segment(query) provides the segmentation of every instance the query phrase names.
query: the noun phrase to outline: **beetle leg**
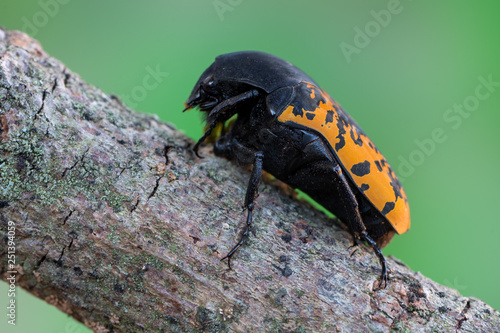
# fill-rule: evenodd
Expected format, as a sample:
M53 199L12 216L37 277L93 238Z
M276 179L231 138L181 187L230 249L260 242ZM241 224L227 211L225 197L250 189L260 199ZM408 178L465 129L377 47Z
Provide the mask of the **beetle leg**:
M231 159L235 158L239 163L244 164L254 164L255 162L256 151L243 145L235 138L228 135L220 138L215 142L213 151L215 155L225 157Z
M353 243L350 247L349 245L349 249L354 249L351 255L351 256L355 253L356 249L359 244L359 239L353 234L355 233L351 233L353 237Z
M255 97L259 94L257 90L251 90L240 94L227 99L216 105L210 112L207 118L207 121L211 121L209 127L202 136L197 142L193 148L193 150L197 156L201 158L201 157L198 153L199 146L204 142L207 137L209 137L212 131L216 126L220 122L225 122L235 114L239 111L235 106L236 104L249 99Z
M213 151L216 156L221 156L230 159L234 158L233 147L235 144L236 139L232 138L229 136L224 136L218 139L217 139L214 145Z
M370 237L366 231L366 228L363 222L359 211L358 204L354 194L349 186L347 181L341 170L340 166L336 165L334 169L340 181L338 189L346 194L342 196L345 205L350 207L350 209L353 213L350 219L350 227L354 234L358 234L358 237L367 242L379 259L382 269L380 279L379 288L382 288L383 284L387 285L387 271L385 258L382 252L374 240ZM356 242L356 236L355 238L355 244Z
M245 229L240 238L237 244L230 250L226 256L220 260L228 259L228 266L231 270L230 260L233 255L239 247L243 244L244 240L248 235L251 226L252 220L253 202L256 197L258 193L258 188L260 181L262 172L263 158L264 156L262 152L256 152L254 160L253 167L246 193L244 207L248 210L247 216L246 225Z
M382 271L380 276L380 280L378 289L386 288L387 284L387 274L386 261L384 256L382 252L374 240L367 234L366 230L363 230L360 234L361 238L367 242L373 250L379 259L380 263L382 267Z

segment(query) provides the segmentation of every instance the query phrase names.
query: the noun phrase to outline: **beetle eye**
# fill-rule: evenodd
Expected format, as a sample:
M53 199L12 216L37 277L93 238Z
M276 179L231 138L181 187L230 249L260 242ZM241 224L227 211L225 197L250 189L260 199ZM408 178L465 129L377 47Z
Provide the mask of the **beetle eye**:
M214 88L213 87L215 83L214 82L214 80L213 75L210 75L203 81L202 86L203 87L206 89Z

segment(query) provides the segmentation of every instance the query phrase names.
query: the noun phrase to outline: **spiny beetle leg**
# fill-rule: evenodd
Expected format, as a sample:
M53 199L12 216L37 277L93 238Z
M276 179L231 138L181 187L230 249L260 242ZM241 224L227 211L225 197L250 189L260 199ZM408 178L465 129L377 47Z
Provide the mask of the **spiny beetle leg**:
M207 118L210 123L209 127L198 141L193 148L193 150L200 159L201 157L198 153L199 146L209 137L212 131L216 126L220 122L224 122L228 120L237 113L238 109L235 105L241 102L257 96L258 96L258 90L251 90L240 94L227 99L218 104L212 109Z
M343 174L340 166L335 166L334 170L338 176L340 181L339 187L339 191L344 192L344 202L347 206L351 206L352 217L349 220L351 231L355 234L359 234L360 238L368 243L379 259L382 270L380 278L379 289L382 289L383 284L387 285L387 271L385 258L374 240L367 234L365 226L361 218L356 198L349 186L347 180ZM356 237L354 237L354 247L356 244Z
M231 268L230 261L233 255L242 244L243 244L244 240L248 235L251 227L252 221L253 202L256 197L258 193L258 188L260 181L262 172L262 168L263 160L264 156L262 152L257 152L255 155L252 172L246 192L244 208L246 208L248 212L247 215L246 226L244 231L240 237L238 243L230 250L226 256L220 260L228 259L228 266L230 270Z
M366 241L376 254L379 259L382 269L382 271L380 277L380 282L378 288L379 289L384 289L387 285L387 274L386 261L384 256L382 252L374 240L368 235L366 231L362 231L360 235L362 239Z
M249 233L252 221L252 214L253 206L251 203L247 208L248 211L247 218L246 226L244 231L240 237L238 243L226 254L227 255L220 260L222 261L228 258L228 268L231 269L231 265L230 264L232 256L243 243L245 238L248 234Z
M200 144L204 142L207 137L209 137L212 131L215 127L217 125L217 121L216 120L211 123L210 123L209 127L202 137L199 139L193 148L193 150L198 158L203 158L198 152Z

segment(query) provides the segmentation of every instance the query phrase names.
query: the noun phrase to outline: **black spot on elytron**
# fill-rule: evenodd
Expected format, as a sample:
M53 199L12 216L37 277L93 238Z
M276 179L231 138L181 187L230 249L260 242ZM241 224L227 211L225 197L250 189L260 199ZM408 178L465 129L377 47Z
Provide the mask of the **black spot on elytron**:
M363 192L369 189L369 185L367 184L362 184L360 188L362 192Z
M313 120L316 115L315 113L311 112L307 112L306 114L306 118L309 120Z
M356 145L361 146L363 145L363 142L360 135L358 133L358 137L356 138L357 131L356 131L354 126L351 126L351 129L350 134L351 138Z
M399 180L396 176L392 168L387 164L388 174L391 180L390 183L391 186L395 195L395 200L396 202L398 198L404 199L407 203L407 198L403 198L401 191L402 191L402 186Z
M326 102L326 101L323 97L323 96L319 90L315 88L308 88L309 90L309 98L314 101L314 104L316 108L322 103L325 104ZM310 93L313 92L314 90L314 98L311 98Z
M295 106L294 107L292 112L295 116L299 116L303 117L303 113L304 115L302 108Z
M325 119L325 124L327 124L333 122L334 118L334 112L330 110L328 110Z
M384 215L388 215L387 214L394 209L395 205L395 203L393 202L386 202L386 203L382 211L380 212Z
M401 191L401 185L398 179L393 177L394 173L390 173L390 176L391 180L390 185L392 186L395 196L395 200L399 199L397 198L402 198Z
M375 163L375 164L377 168L380 172L383 170L380 161L376 160Z
M295 116L299 116L303 117L305 111L312 111L316 110L321 102L325 103L325 101L320 93L317 89L307 87L307 82L302 82L302 83L294 87L294 96L292 104L294 108L293 113ZM311 98L311 93L314 89L314 98Z
M339 131L339 133L337 137L336 138L340 140L335 144L335 149L337 152L345 146L345 140L344 136L346 132L345 127L346 123L342 120L344 119L339 118L337 122L337 127Z
M370 173L370 162L366 160L363 162L355 164L352 166L350 172L359 177L365 176L366 175Z

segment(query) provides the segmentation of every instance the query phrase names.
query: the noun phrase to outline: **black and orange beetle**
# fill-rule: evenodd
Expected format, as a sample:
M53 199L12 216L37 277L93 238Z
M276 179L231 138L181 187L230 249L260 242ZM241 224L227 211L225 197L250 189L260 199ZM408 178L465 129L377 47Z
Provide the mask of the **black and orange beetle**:
M262 171L266 171L285 183L306 193L345 223L355 239L366 241L378 256L381 266L380 286L387 283L387 272L385 259L380 249L389 243L395 233L402 234L410 228L410 218L407 198L397 177L381 153L351 117L305 73L290 63L270 54L252 51L244 51L218 56L213 64L205 70L199 79L186 103L186 110L198 106L201 111L206 112L207 130L193 148L197 156L199 147L211 133L218 124L223 124L236 114L236 119L215 143L214 153L247 164L254 164L247 190L244 205L248 212L246 227L238 242L223 259L227 258L229 267L231 258L248 234L252 221L253 203L257 193Z

